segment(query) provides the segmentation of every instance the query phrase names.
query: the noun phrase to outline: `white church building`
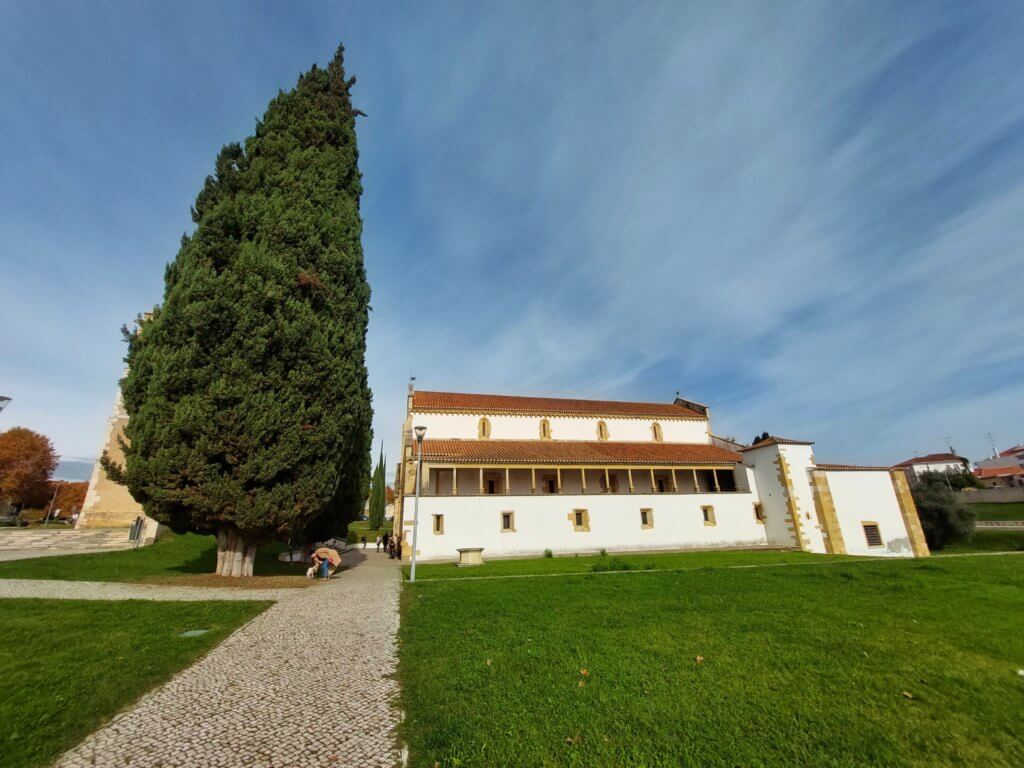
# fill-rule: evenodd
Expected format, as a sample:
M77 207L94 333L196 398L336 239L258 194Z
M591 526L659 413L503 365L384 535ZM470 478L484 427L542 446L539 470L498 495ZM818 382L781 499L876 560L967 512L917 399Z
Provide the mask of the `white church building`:
M416 391L410 386L396 486L395 532L401 532L404 558L410 558L418 447L413 428L424 427L417 558L423 561L455 561L461 549L482 548L483 559L559 554L724 548L790 548L819 553L907 557L929 554L905 474L895 469L816 463L812 442L772 438L747 447L713 436L708 407L678 398L669 404Z

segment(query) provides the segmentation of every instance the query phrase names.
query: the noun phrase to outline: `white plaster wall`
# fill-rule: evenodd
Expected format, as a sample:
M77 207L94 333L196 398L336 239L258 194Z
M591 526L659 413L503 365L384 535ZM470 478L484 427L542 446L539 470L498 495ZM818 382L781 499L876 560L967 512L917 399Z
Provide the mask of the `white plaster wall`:
M851 555L896 556L913 557L912 549L889 473L884 471L873 472L863 471L829 471L827 478L847 551ZM868 547L861 523L865 521L878 523L884 546L880 547Z
M689 495L663 494L561 496L420 498L419 557L425 560L455 560L460 547L484 547L483 558L540 555L546 548L558 553L628 550L758 546L768 545L765 526L756 522L753 511L754 496L744 493ZM590 514L590 532L575 532L569 517L574 508L586 508ZM515 512L515 532L500 532L501 511ZM714 506L717 526L704 526L701 505ZM641 529L640 508L653 509L654 528ZM432 514L444 514L444 534L438 535L432 532ZM404 528L411 542L411 525Z
M481 416L472 414L446 414L413 412L413 426L427 426L427 438L442 439L477 439L478 425ZM540 416L498 415L487 416L491 424L491 439L518 439L531 440L540 439ZM573 417L549 416L553 440L597 441L597 423L602 420L596 417ZM659 420L665 442L706 444L710 442L706 420ZM603 418L609 430L609 440L619 442L647 442L653 440L651 426L655 419Z
M765 527L768 540L774 545L787 547L797 545L787 527L789 514L783 490L778 478L778 469L774 462L776 451L775 446L767 446L762 448L746 451L742 455L752 489L761 503L766 516Z
M812 446L804 445L778 445L779 452L786 458L790 471L790 476L800 516L801 530L810 547L810 552L826 553L822 529L818 519L809 470L814 467Z

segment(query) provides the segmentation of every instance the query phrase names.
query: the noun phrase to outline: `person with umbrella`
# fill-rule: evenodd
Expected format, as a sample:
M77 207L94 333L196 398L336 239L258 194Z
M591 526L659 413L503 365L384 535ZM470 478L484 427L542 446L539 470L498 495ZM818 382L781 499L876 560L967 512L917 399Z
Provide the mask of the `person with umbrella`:
M325 547L319 547L314 552L312 556L313 563L320 567L322 577L328 580L341 562L341 558L339 554L336 550Z

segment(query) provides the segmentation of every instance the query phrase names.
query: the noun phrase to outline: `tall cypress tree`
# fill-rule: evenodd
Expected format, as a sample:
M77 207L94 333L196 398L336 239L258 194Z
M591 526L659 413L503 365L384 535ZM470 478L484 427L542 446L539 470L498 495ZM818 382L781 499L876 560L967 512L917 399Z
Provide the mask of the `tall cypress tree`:
M376 530L382 527L386 512L386 494L385 463L382 446L380 456L373 477L369 502L369 516L370 528Z
M128 415L125 478L130 491L150 516L174 529L217 534L219 574L251 575L256 545L271 539L298 540L313 531L341 533L360 510L359 490L369 472L372 408L365 364L365 344L370 296L361 249L361 184L351 90L356 78L346 78L341 46L326 69L313 66L291 91L278 93L245 143L224 146L192 209L195 231L183 238L177 257L166 269L164 302L128 341L128 372L121 385Z

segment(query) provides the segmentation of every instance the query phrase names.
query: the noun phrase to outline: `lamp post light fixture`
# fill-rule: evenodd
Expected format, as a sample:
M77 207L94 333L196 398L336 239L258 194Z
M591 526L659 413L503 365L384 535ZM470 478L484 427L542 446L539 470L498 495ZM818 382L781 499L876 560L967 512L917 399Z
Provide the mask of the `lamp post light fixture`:
M410 582L415 582L417 547L418 515L418 508L421 484L422 466L422 444L426 431L426 427L422 426L415 426L414 430L418 451L415 494L411 559L410 576Z

